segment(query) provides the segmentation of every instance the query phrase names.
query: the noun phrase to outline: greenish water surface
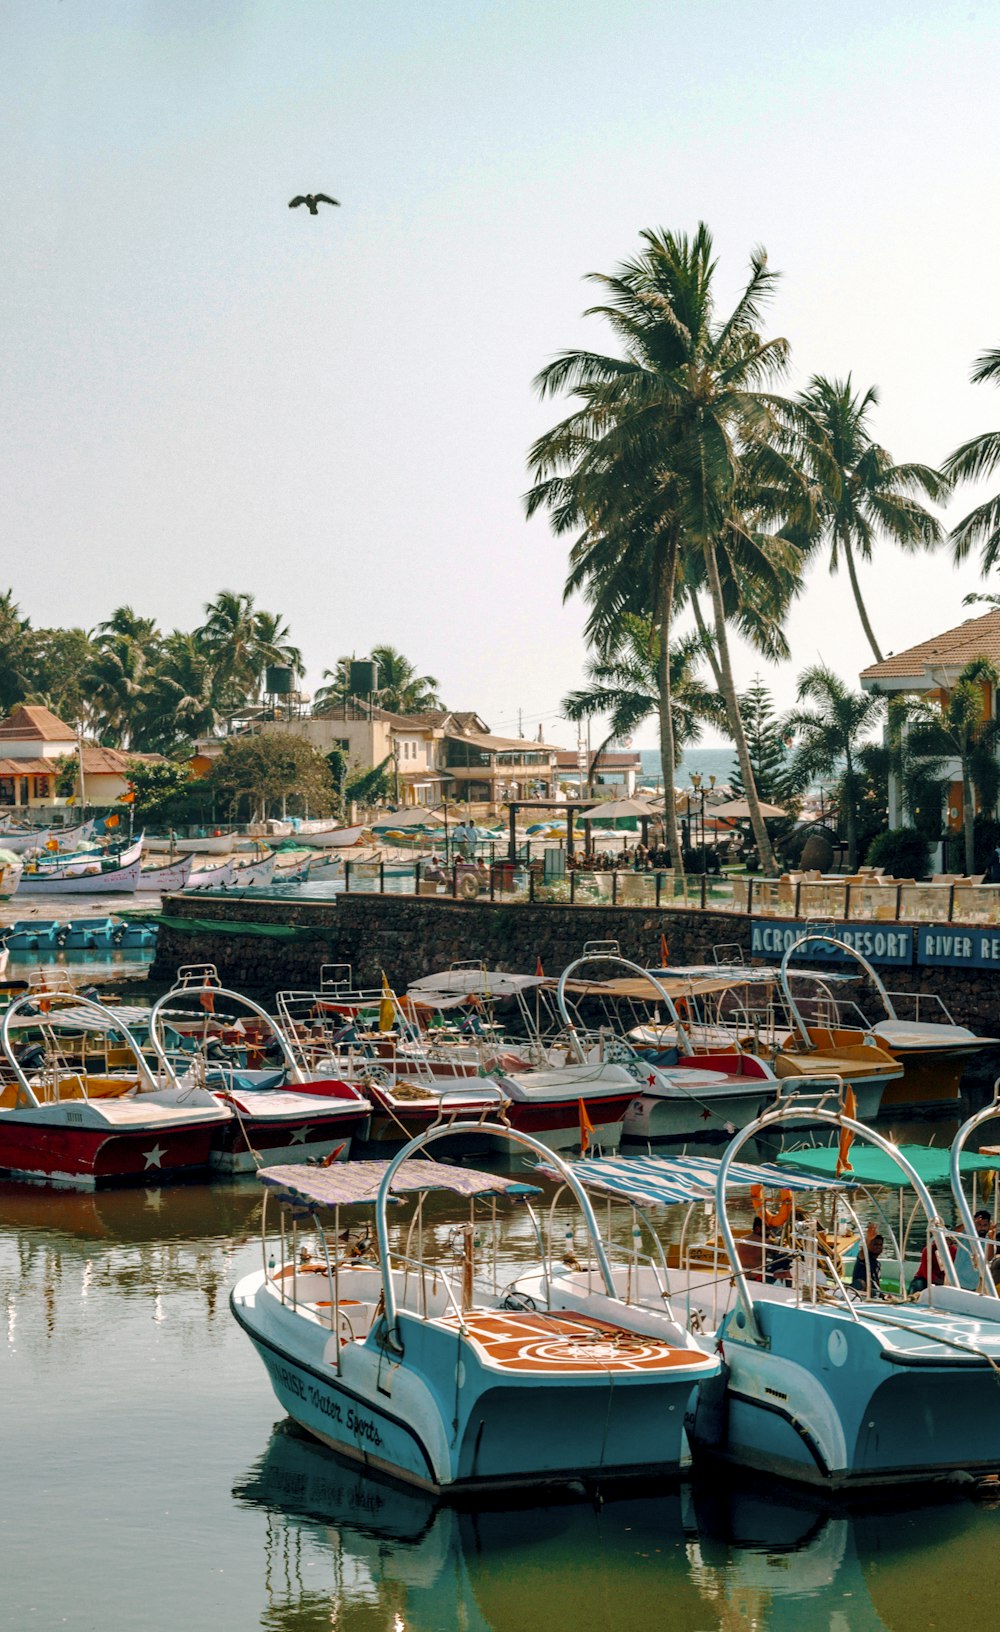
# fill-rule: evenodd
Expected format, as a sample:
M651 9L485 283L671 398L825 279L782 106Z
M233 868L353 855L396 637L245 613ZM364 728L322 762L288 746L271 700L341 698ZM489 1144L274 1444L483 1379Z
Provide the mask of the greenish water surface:
M236 1278L260 1264L258 1190L253 1182L81 1195L7 1183L0 1187L0 1295L4 1324L0 1627L78 1632L227 1632L231 1628L292 1632L628 1632L639 1629L865 1632L987 1628L995 1621L1000 1580L1000 1515L988 1502L963 1500L892 1511L823 1513L787 1490L735 1486L730 1476L645 1497L496 1511L456 1511L386 1482L372 1481L284 1425L263 1369L228 1313L228 1293Z

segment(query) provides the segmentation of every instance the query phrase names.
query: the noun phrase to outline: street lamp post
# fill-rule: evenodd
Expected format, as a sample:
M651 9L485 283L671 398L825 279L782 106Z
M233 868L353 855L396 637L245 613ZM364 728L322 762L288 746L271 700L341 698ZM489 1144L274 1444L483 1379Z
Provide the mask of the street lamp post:
M711 774L708 778L708 788L704 788L702 774L698 772L690 772L690 779L699 804L700 847L701 857L701 871L704 876L707 870L707 844L705 822L705 804L707 792L715 788L716 776Z

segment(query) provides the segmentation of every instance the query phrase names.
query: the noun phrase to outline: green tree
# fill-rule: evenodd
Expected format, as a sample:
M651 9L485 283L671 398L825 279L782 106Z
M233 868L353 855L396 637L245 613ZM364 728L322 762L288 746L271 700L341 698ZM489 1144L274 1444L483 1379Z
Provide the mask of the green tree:
M152 672L148 674L137 705L136 745L146 751L173 753L201 736L213 735L219 730L225 710L218 671L196 635L174 630L164 641Z
M660 708L661 685L660 638L657 626L632 614L624 614L618 626L616 646L608 655L592 657L586 666L588 684L566 696L561 706L565 718L579 722L597 714L607 716L608 732L594 754L592 769L609 743L627 736ZM678 641L669 654L670 688L673 739L677 752L700 739L703 724L724 726L726 713L720 697L697 675L697 666L704 656L704 646L698 635L690 634Z
M108 746L127 748L135 745L134 738L143 695L149 679L151 660L155 658L140 640L119 632L106 632L97 636L92 657L85 672L85 685L90 698L90 713L101 742Z
M771 694L759 675L740 695L740 706L746 732L748 749L757 791L764 802L788 808L794 805L802 791L804 783L802 772L794 764L791 752L792 732L787 721L777 715ZM745 790L738 765L733 778L734 794L745 797Z
M855 871L859 860L860 805L866 786L860 751L883 717L886 701L877 693L853 693L835 673L822 664L809 667L799 676L797 691L799 704L812 703L812 708L799 707L787 716L786 726L800 735L794 759L795 769L805 782L818 775L835 776L837 804L843 818L850 870Z
M167 760L152 761L130 760L127 766L127 775L135 794L133 810L136 824L141 827L147 824L179 823L192 819L192 805L201 810L207 804L206 791L192 776L188 766Z
M265 668L270 665L291 667L297 675L303 672L301 652L289 641L289 631L281 616L256 608L252 593L224 590L205 606L205 623L195 632L214 668L216 692L229 708L237 708L250 699L256 701L261 695Z
M978 505L958 522L950 535L955 562L962 563L977 546L981 550L980 565L984 574L994 570L1000 562L1000 492ZM967 481L980 481L992 475L1000 464L1000 431L987 431L965 442L944 461L944 475L955 485ZM1000 348L984 352L977 360L970 375L973 383L997 383L1000 379Z
M82 628L56 628L37 629L33 634L27 673L29 685L24 700L42 704L70 725L81 721L89 730L94 724L89 681L90 667L95 655L95 647L89 634Z
M911 720L907 734L908 751L913 758L930 762L932 778L944 760L959 760L963 792L963 825L965 872L970 875L975 869L975 791L979 796L981 809L987 816L994 812L1000 787L1000 767L995 756L1000 736L1000 723L991 716L988 700L991 692L1000 682L1000 673L992 662L980 657L965 665L952 685L941 684L939 695L915 699L911 707Z
M806 465L813 483L819 517L819 537L815 540L828 548L830 573L835 573L843 559L865 635L878 662L884 657L874 634L858 581L856 557L870 563L880 533L906 550L934 549L945 537L940 522L918 501L917 493L937 501L946 495L949 483L942 473L924 464L898 464L873 440L868 419L879 398L875 387L856 393L850 376L841 380L815 375L797 399L803 413L797 422Z
M419 675L414 664L404 655L390 645L376 645L371 650L371 660L378 666L378 682L377 699L378 705L388 711L403 715L417 714L440 709L442 705L437 690L439 682L432 675Z
M9 590L0 593L0 709L5 714L23 698L30 687L29 677L31 670L33 642L29 619L23 617L13 598L13 592Z
M715 664L751 812L755 840L765 870L774 871L774 856L759 808L734 681L727 631L734 609L727 601L722 565L724 550L746 550L765 537L783 549L795 576L795 540L780 536L789 516L773 514L777 494L799 523L809 508L807 486L797 466L788 428L798 414L794 405L764 390L786 365L787 342L760 337L761 317L775 281L762 250L753 253L749 280L730 315L718 318L714 293L715 263L710 233L702 224L694 236L646 231L641 254L611 276L595 275L606 301L591 311L606 319L623 345L623 358L578 351L562 353L537 379L543 395L570 389L583 406L530 450L535 484L527 499L529 512L546 505L557 532L584 524L573 569L592 578L605 605L605 622L624 610L643 612L659 624L662 653L669 650L671 608L679 583L704 585L710 600ZM666 778L673 769L668 676L661 681L661 734ZM590 550L601 559L593 571L580 560ZM628 588L629 577L639 585L640 606Z
M303 740L286 733L269 733L227 740L206 781L217 807L229 809L235 818L261 819L288 804L321 815L333 812L336 806L336 790L330 768L324 756Z

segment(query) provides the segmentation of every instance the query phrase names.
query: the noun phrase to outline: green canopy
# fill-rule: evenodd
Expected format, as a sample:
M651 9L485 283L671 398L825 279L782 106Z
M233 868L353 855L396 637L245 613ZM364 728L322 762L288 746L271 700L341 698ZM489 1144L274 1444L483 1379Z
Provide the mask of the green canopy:
M892 1159L879 1149L856 1140L849 1151L850 1171L841 1175L844 1183L905 1189L910 1182ZM898 1150L927 1185L950 1185L950 1149L946 1147L929 1147L914 1145L899 1145ZM784 1152L777 1156L778 1163L820 1177L835 1178L838 1149L833 1146ZM971 1152L962 1152L960 1172L969 1174L979 1171L1000 1169L1000 1156L986 1156Z

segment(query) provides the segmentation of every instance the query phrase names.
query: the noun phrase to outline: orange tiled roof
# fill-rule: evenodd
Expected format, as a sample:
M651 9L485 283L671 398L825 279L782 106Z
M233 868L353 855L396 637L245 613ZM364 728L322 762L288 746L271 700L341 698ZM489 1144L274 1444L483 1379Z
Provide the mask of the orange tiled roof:
M7 758L0 758L0 777L9 777L29 775L35 775L56 776L56 760L50 760L25 758L21 759Z
M924 679L927 668L937 665L960 668L977 658L985 657L1000 665L1000 607L982 616L969 619L960 625L869 666L861 672L860 679L873 681L904 678Z
M62 721L44 706L20 704L16 707L9 716L0 723L0 740L21 740L72 741L76 738L74 729Z

